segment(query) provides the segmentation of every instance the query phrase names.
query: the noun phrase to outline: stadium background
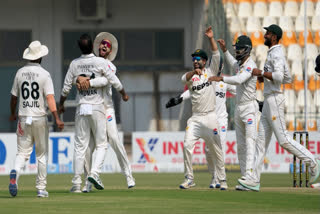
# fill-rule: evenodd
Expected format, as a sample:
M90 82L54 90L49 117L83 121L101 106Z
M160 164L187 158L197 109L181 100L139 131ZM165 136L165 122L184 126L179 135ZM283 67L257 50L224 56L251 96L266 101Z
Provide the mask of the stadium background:
M307 62L304 61L304 45L301 32L302 1L271 1L257 0L221 1L179 0L173 1L165 0L159 1L137 0L133 1L99 0L94 1L74 0L65 1L61 0L10 0L2 3L0 11L0 71L2 75L0 88L4 102L0 106L0 164L0 173L7 174L7 170L12 164L13 159L6 155L14 153L16 123L8 122L9 112L10 91L16 70L25 63L22 59L22 52L32 40L38 40L49 47L49 55L44 58L42 64L51 74L55 87L56 97L58 101L69 62L80 55L76 41L82 33L89 33L93 38L101 31L112 32L119 40L119 50L115 63L118 69L118 74L131 99L128 103L122 103L118 97L114 96L117 119L128 153L134 158L136 154L131 154L137 142L134 136L137 132L145 132L140 138L144 138L146 147L152 152L150 144L154 143L154 139L166 136L165 132L173 132L178 135L184 130L187 118L191 115L191 106L189 101L178 107L166 109L165 104L169 98L182 92L184 87L180 82L181 75L192 68L190 53L197 48L205 48L208 52L208 44L203 34L206 26L212 25L216 38L224 38L230 50L235 36L245 33L254 40L254 49L252 53L259 67L263 65L266 55L261 36L264 32L262 27L270 24L270 20L280 25L284 30L286 35L295 35L296 39L283 40L283 46L295 79L293 84L284 86L287 99L286 106L286 118L289 131L302 130L306 126L311 133L310 137L314 144L313 151L319 159L320 149L319 135L320 123L320 80L314 73L314 60L319 51L320 5L319 1L308 1L308 16L309 29ZM75 91L68 96L67 111L63 116L66 126L65 132L56 135L63 138L65 133L71 139L68 144L72 144L72 134L74 129ZM234 97L227 100L229 116L229 129L233 130ZM303 86L305 80L308 84L307 91L307 121L304 120L305 103ZM286 11L288 2L293 2L298 6L296 14ZM229 131L229 143L233 144L234 131ZM54 124L50 123L51 136L56 136ZM262 100L261 91L263 85L258 85L258 98ZM164 141L180 142L181 138L174 137ZM64 153L59 151L56 158L64 160ZM224 74L230 74L229 68L225 65ZM52 149L55 142L51 137L50 145ZM65 151L66 146L62 145L61 151ZM155 131L157 136L149 137ZM274 139L273 148L277 148ZM30 169L34 163L30 160ZM286 170L289 171L288 159ZM71 163L66 161L66 165Z

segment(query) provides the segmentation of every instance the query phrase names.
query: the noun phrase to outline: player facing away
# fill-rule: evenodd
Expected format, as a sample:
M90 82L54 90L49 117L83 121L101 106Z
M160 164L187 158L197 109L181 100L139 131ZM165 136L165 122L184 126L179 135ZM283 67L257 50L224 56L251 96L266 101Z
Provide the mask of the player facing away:
M92 79L79 77L78 80L80 86L87 87L89 86L94 87L101 87L105 86L104 91L104 103L106 108L107 128L107 139L110 144L116 155L123 174L125 175L128 187L131 188L135 186L135 181L132 175L132 172L129 160L125 149L123 143L121 143L117 127L114 106L112 99L112 85L108 83L107 79L103 77ZM93 47L94 53L98 56L104 58L112 72L116 73L116 69L115 65L111 61L115 59L117 53L118 47L118 43L116 38L111 34L107 32L101 32L96 36ZM87 152L85 162L85 172L90 171L92 159L92 154L94 150L94 142L90 141L90 145ZM91 188L89 183L84 187L83 192L90 192ZM123 93L122 99L127 102L129 98L125 92L123 87Z
M263 39L265 39L264 44L269 47L267 58L264 66L264 70L254 69L253 68L252 75L262 77L264 81L264 104L260 121L255 156L255 161L254 178L248 177L244 180L239 179L238 182L243 186L256 191L260 191L260 177L264 158L268 148L271 138L273 132L281 147L282 147L292 154L296 156L310 166L310 182L311 184L315 182L319 176L319 167L320 161L315 159L311 152L294 140L287 132L284 111L284 96L281 88L281 84L286 83L291 83L292 80L288 65L279 42L282 36L282 29L274 24L264 28L267 29Z
M238 37L235 44L235 48L236 58L233 57L226 48L224 40L218 40L219 45L224 53L226 60L236 75L228 77L225 76L221 77L210 77L208 81L222 81L236 86L236 99L235 114L234 118L237 142L237 150L241 174L241 179L243 179L251 174L253 169L256 138L257 138L257 124L259 108L256 98L256 87L257 77L252 76L252 70L257 67L255 63L250 56L250 53L252 49L252 43L249 37L243 35ZM247 190L240 185L236 186L236 190Z
M74 177L72 181L73 186L69 192L78 193L82 192L80 188L82 181L81 177L84 171L84 161L90 138L92 134L94 139L96 150L96 156L90 174L92 181L96 188L101 190L104 189L103 183L100 179L99 174L105 158L107 144L106 143L106 121L104 101L104 93L103 88L93 88L91 87L86 90L77 91L77 95L76 99L78 103L76 110L75 123L74 161ZM112 85L119 91L124 87L115 79L117 79L105 60L99 57L94 56L92 52L93 48L93 44L89 35L83 34L77 42L82 53L80 57L72 61L70 65L64 81L64 86L62 90L60 101L59 111L64 113L64 103L72 87L74 80L80 75L84 75L88 77L98 77L105 76Z
M226 107L226 97L227 91L234 95L236 94L236 87L232 85L227 84L223 82L216 82L215 92L216 96L216 113L218 120L220 136L220 139L222 147L222 150L225 154L225 148L227 131L228 127L228 113ZM205 153L209 172L212 176L211 181L208 188L220 188L220 184L218 180L216 175L215 164L213 160L213 155L209 151L208 147L206 145L205 149ZM189 90L187 90L177 97L171 98L166 105L167 108L169 108L179 104L183 101L190 99L190 94ZM220 70L223 68L221 67L218 69ZM219 65L222 65L221 61Z
M11 111L10 120L12 121L17 119L16 114L16 107L19 99L18 124L17 129L17 152L14 169L10 173L10 178L9 191L12 196L16 196L18 189L18 179L26 163L29 159L33 149L33 145L35 145L38 172L36 180L37 196L40 197L48 197L49 195L46 190L47 180L48 139L49 135L46 108L46 102L52 114L60 131L64 127L64 123L58 117L54 93L53 83L49 72L44 69L41 65L42 57L48 55L48 49L45 45L41 45L40 41L32 41L23 54L23 58L29 61L26 65L17 71L11 92L11 100L10 107Z
M220 139L219 127L215 110L216 103L215 88L215 84L208 82L208 77L216 75L219 71L219 66L220 56L218 48L214 38L212 28L208 27L205 34L208 38L211 46L212 52L211 64L206 68L205 66L208 60L206 52L198 48L192 55L194 70L186 73L182 77L182 82L187 85L189 91L190 91L192 107L192 116L188 119L184 141L184 146L183 150L184 156L184 164L185 180L180 186L181 189L186 189L195 186L192 165L192 155L196 141L202 138L206 143L210 152L213 156L213 160L216 166L216 172L218 180L221 185L220 190L227 190L226 176L224 162L224 152L222 151L222 147Z

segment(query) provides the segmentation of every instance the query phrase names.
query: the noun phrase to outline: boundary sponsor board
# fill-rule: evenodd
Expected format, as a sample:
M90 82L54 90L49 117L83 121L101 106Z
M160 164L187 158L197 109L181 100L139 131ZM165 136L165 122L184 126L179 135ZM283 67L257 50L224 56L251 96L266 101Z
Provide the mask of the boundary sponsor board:
M183 172L184 168L183 161L183 150L184 132L134 132L132 135L132 169L136 172ZM289 172L291 164L293 160L293 156L282 148L276 140L275 136L273 135L269 146L267 154L264 160L263 172L284 173ZM235 166L239 164L237 153L236 135L234 131L228 131L225 147L225 158L226 168L232 171L239 170L239 167L226 167L229 166ZM193 155L193 165L205 165L206 161L204 149L205 143L202 139L196 142ZM309 132L309 149L316 158L320 159L320 132ZM293 132L288 134L292 136Z
M49 133L48 160L48 173L73 173L74 136L74 133L61 132L63 133ZM16 155L17 145L17 138L15 133L2 133L0 136L0 174L9 174L11 169L13 169ZM108 146L106 157L102 170L103 173L121 172L121 170L116 156L109 143ZM37 170L35 151L34 148L30 158L26 163L25 169L23 174L35 174ZM121 143L123 142L123 133L119 132Z

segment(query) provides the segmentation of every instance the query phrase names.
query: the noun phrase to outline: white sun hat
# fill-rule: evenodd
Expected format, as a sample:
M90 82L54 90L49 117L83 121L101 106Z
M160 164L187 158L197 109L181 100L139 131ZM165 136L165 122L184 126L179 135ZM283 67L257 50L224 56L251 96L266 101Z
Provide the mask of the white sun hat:
M38 41L34 41L30 43L29 47L25 49L23 55L23 59L31 60L35 60L40 58L48 54L49 51L48 50L47 46L43 45Z
M109 54L107 58L111 61L113 61L115 58L117 54L118 48L118 43L116 38L111 34L107 32L100 32L96 37L94 41L93 49L96 56L99 56L99 49L100 43L104 40L109 40L112 44L112 50L110 54Z

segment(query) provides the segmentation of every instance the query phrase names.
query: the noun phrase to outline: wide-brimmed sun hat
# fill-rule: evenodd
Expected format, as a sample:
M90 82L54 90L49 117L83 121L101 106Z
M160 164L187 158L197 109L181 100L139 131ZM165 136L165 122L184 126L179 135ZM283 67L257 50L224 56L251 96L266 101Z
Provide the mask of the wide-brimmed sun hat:
M23 55L23 59L31 60L35 60L40 58L48 54L49 50L48 50L47 46L43 45L38 41L34 41L30 43L29 47L25 49Z
M112 44L112 50L110 54L109 54L107 58L111 61L113 61L115 58L117 54L118 48L118 44L117 40L111 33L105 32L100 32L96 37L94 41L93 49L96 56L99 56L99 49L100 43L104 40L109 40Z

